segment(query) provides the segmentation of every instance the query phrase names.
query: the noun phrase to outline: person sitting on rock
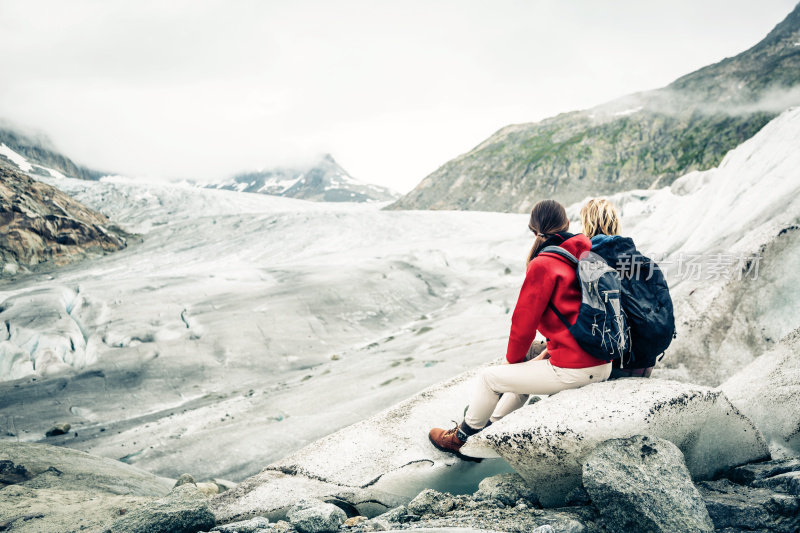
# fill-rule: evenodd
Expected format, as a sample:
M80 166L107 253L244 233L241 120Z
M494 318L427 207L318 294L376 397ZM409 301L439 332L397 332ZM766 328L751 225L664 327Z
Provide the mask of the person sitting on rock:
M620 272L622 289L622 303L628 319L631 349L620 359L614 359L611 379L626 377L650 377L657 359L671 342L675 331L673 309L668 286L657 264L637 251L633 239L619 235L620 217L616 208L607 199L595 198L589 200L579 211L584 233L592 242L592 252L600 256L612 267Z
M540 251L549 246L560 246L577 258L591 249L591 242L585 235L568 233L569 221L563 206L554 200L544 200L533 206L528 227L536 237L527 258L526 274L513 315L505 363L484 369L479 377L462 422L449 430L434 428L429 433L429 439L436 448L463 457L459 451L469 436L525 404L531 394L548 395L609 379L612 367L611 363L595 358L582 349L554 311L554 306L572 323L576 320L581 302L581 293L574 263L556 254ZM536 356L533 342L538 330L547 340L546 347Z

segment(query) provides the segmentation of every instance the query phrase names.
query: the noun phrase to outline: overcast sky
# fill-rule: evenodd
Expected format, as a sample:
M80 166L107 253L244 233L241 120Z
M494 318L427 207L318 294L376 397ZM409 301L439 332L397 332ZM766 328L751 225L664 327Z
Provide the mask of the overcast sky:
M132 1L0 0L0 119L46 133L64 154L89 166L132 176L207 179L226 177L238 171L298 162L329 151L354 177L405 192L446 161L467 151L506 124L538 120L564 111L589 107L631 92L659 87L686 73L739 52L755 44L791 11L797 0L686 0L663 2L617 0L465 1L408 0L322 1Z

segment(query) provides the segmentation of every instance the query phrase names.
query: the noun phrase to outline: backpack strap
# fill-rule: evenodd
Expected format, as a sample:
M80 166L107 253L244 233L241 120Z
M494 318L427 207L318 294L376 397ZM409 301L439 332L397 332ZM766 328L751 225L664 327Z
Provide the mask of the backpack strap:
M542 253L552 253L564 258L577 265L578 259L572 254L570 252L559 246L547 246L539 252ZM552 300L548 302L548 306L556 315L568 330L571 326L571 325L564 315L554 306Z
M568 329L572 326L568 321L564 315L558 310L552 302L553 301L549 301L548 303L548 307L553 311L560 320L564 326Z
M547 246L538 253L552 253L560 256L565 258L575 264L577 264L578 260L575 256L565 249L559 246Z

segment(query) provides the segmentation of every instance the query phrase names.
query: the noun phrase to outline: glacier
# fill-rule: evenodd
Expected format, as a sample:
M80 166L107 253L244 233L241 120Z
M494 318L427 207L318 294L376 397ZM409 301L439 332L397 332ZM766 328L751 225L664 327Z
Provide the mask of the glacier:
M526 215L472 212L381 211L377 205L330 204L112 177L95 182L41 177L135 233L127 249L93 260L24 276L0 285L0 388L0 439L42 441L45 430L56 422L70 422L72 432L46 441L121 460L164 476L191 473L240 480L335 431L368 418L430 386L502 356L530 241ZM679 319L677 338L655 375L712 386L724 381L799 326L798 273L791 266L800 254L799 231L800 108L785 112L727 156L718 168L685 176L666 189L626 192L610 197L622 210L624 234L633 236L641 250L665 265ZM738 279L735 272L709 279L686 279L673 269L682 253L760 254L759 279ZM461 408L455 406L441 416L458 418ZM576 222L580 203L567 209Z

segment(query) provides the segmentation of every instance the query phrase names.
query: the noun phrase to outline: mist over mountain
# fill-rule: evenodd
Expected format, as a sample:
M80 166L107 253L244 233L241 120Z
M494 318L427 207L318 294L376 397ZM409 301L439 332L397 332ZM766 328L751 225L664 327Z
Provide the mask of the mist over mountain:
M397 209L453 209L525 212L538 200L549 197L568 204L590 195L610 194L625 190L664 187L688 171L709 169L719 164L726 153L751 137L780 112L800 102L800 9L799 5L760 42L742 53L684 76L662 89L633 94L591 109L566 113L535 123L511 125L503 128L469 152L446 163L427 177L414 190L389 207Z
M397 198L398 194L385 187L364 183L350 176L334 159L330 154L325 154L309 165L290 167L278 167L239 174L230 179L211 183L204 186L212 188L263 194L316 201L347 202L389 201Z
M57 150L46 136L42 134L32 135L23 133L7 124L0 123L0 160L4 161L12 168L29 174L48 177L58 177L65 176L81 179L96 180L106 174L77 164Z

